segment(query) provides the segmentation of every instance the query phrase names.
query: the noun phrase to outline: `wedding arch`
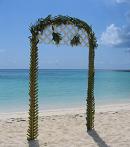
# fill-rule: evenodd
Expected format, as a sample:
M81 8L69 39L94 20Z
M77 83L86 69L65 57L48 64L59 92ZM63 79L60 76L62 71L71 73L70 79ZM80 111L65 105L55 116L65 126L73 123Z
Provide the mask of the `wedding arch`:
M38 46L37 46L40 41L41 41L47 44L64 45L70 45L73 47L79 46L84 47L88 47L89 49L89 55L88 76L88 85L86 103L87 103L86 114L86 121L87 131L92 130L94 127L95 102L94 97L94 62L95 48L97 47L97 43L95 35L91 27L85 22L79 19L70 17L68 16L63 16L59 15L55 17L51 17L51 15L50 15L44 19L42 18L37 20L36 24L35 24L30 27L31 36L29 37L30 39L30 70L29 74L30 78L29 87L29 117L29 126L27 135L27 139L29 140L33 140L37 138L38 134Z

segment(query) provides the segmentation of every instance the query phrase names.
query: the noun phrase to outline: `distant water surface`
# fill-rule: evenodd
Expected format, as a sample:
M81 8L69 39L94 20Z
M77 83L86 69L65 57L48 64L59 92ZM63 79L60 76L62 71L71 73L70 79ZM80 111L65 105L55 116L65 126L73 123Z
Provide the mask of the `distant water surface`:
M39 102L40 110L43 109L67 108L76 107L85 107L86 102L87 86L87 76L88 78L87 70L83 69L72 70L68 69L43 69L39 71ZM20 69L14 70L16 69L1 69L0 72L0 112L27 111L28 107L28 98L29 100L28 91L29 75L28 70ZM100 70L96 70L95 77L95 94L96 104L99 105L103 104L122 103L130 102L130 72L124 71Z

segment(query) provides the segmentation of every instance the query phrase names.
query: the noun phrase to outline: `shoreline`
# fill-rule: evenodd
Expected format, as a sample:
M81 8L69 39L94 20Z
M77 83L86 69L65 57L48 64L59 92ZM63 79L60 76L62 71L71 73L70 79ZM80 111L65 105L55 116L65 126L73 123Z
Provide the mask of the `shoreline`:
M77 107L73 108L62 108L52 109L40 110L39 113L39 117L42 116L47 116L60 115L64 115L71 114L69 115L81 114L85 114L86 112L86 107L82 108L84 107ZM121 110L125 111L130 110L130 103L125 103L119 104L121 103L115 104L115 103L113 104L97 105L95 108L95 113L106 112L110 112L121 111ZM0 111L0 119L15 118L20 117L27 118L28 116L28 111L24 112L24 111L22 112L7 112L3 113L3 112L1 113Z

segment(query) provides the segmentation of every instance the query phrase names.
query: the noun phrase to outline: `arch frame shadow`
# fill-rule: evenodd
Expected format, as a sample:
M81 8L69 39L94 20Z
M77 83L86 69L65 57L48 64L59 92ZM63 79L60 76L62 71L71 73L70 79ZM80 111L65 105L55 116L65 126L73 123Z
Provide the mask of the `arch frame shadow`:
M38 140L30 140L32 141L28 141L28 147L40 147L39 142Z
M98 147L111 147L106 144L106 143L99 135L94 128L93 130L89 131L87 131L88 135L92 137L93 141L94 140Z

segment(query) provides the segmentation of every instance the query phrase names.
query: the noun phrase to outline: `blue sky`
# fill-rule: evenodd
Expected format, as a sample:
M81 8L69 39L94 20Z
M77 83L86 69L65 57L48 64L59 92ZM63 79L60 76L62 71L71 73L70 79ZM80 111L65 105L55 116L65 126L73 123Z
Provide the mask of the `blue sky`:
M0 68L29 68L29 58L30 50L29 41L28 37L30 36L29 28L30 24L33 24L39 18L45 17L50 14L54 16L61 14L62 15L68 15L72 17L76 17L87 22L88 24L93 26L94 31L98 40L99 46L96 50L95 63L95 68L112 69L130 69L130 0L67 0L32 0L0 0ZM53 45L49 45L39 44L39 68L88 68L88 48L73 47L69 47L63 46L57 47Z

